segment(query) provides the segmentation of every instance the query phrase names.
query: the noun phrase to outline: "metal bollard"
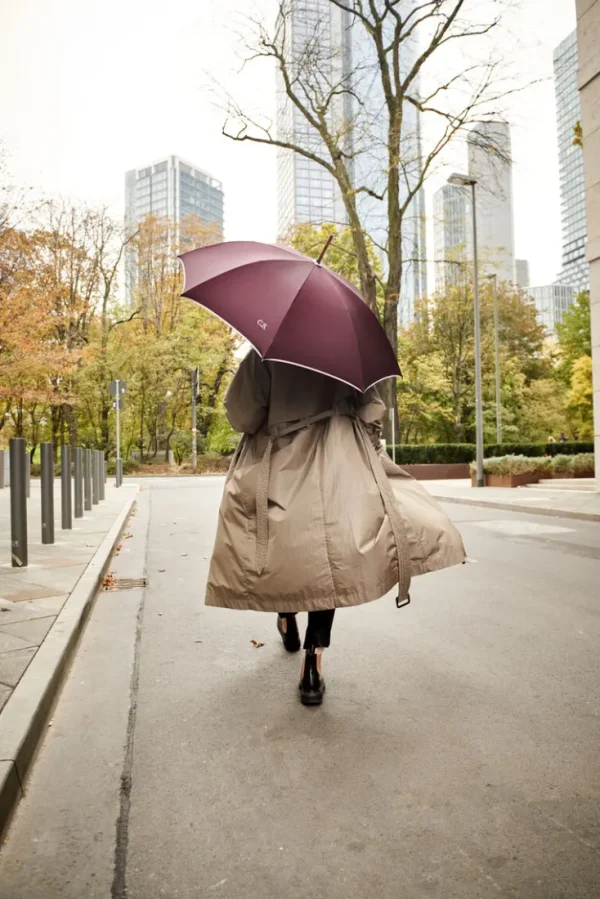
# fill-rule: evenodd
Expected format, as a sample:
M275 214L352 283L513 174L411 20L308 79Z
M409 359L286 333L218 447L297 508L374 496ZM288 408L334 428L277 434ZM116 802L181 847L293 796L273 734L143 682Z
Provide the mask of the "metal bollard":
M84 457L84 508L86 512L92 510L92 484L91 451L90 449L83 449Z
M61 448L61 525L62 529L72 529L72 495L71 472L71 447L64 444Z
M91 450L92 468L92 502L95 506L99 501L99 491L98 487L99 483L98 460L98 450Z
M12 567L22 568L28 566L27 527L26 480L26 440L22 438L11 438L9 442L10 464L10 471L11 537L11 559Z
M98 451L98 455L99 463L98 467L99 469L99 500L102 501L105 499L105 463L103 451Z
M5 465L5 451L2 449L0 449L0 489L4 489L5 485L4 467Z
M27 498L30 498L30 492L31 470L31 458L30 453L26 451L26 470L25 468L26 476L26 494Z
M53 544L55 540L54 531L54 467L53 444L50 442L41 443L41 526L42 544Z
M122 485L123 477L123 472L122 459L117 457L116 462L116 473L115 486L119 487Z
M74 518L83 518L83 451L81 447L76 447L74 453Z

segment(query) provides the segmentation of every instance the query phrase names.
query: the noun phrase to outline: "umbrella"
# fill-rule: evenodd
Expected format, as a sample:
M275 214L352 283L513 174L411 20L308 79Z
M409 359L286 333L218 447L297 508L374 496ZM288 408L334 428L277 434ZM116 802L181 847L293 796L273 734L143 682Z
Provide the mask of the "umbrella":
M392 348L378 320L352 285L317 262L291 249L275 245L244 241L219 243L184 253L180 256L185 274L184 296L198 303L215 314L242 335L265 360L283 362L316 371L348 384L363 392L376 383L401 374Z

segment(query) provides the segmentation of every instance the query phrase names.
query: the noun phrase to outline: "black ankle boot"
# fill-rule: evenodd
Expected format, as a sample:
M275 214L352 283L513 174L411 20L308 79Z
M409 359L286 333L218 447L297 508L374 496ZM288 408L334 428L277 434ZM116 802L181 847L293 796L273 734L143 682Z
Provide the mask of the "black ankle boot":
M282 639L284 647L288 652L293 653L299 651L301 647L300 639L295 615L281 616L277 616L277 627ZM285 621L285 632L283 625Z
M323 696L325 689L325 682L320 672L320 662L319 655L313 650L306 650L301 678L299 686L301 702L305 705L320 705L323 700Z

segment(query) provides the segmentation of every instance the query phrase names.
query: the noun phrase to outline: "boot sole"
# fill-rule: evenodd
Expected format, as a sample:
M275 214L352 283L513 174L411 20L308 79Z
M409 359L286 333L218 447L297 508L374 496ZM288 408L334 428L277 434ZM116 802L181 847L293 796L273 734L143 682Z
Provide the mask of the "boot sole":
M300 699L302 704L306 706L316 706L322 704L325 690L325 686L324 685L321 693L304 693L300 687Z

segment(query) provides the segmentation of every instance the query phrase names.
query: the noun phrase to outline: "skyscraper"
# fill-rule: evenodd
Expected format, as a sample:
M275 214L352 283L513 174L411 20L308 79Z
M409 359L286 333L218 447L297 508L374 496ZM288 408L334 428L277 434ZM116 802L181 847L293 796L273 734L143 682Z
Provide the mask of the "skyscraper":
M205 172L175 156L170 156L153 164L126 172L125 201L125 217L128 224L139 223L148 215L167 217L174 222L180 222L188 216L195 216L206 225L215 224L222 235L224 226L223 205L224 196L221 183Z
M285 55L292 68L305 58L307 45L318 57L319 77L333 85L345 77L353 89L333 98L329 108L327 127L345 131L342 142L352 160L349 165L351 177L356 186L367 186L376 193L384 193L387 162L387 114L372 39L353 15L327 0L290 0L285 25ZM285 238L294 225L307 222L317 225L330 222L343 226L347 224L347 215L335 177L318 163L288 149L279 149L277 161L278 183L278 236ZM403 284L399 314L400 321L406 323L413 319L415 299L427 292L424 195L420 190L403 219ZM327 159L329 155L319 135L286 94L282 76L278 72L277 91L277 132L279 137ZM356 199L363 228L379 247L387 245L387 215L386 202L362 192ZM411 160L404 173L416 185L421 169L421 138L419 114L414 106L406 104L403 135L404 159ZM404 46L402 65L408 73L413 51ZM385 268L386 255L381 253Z
M573 287L563 284L556 283L550 285L528 288L527 293L535 302L538 319L552 336L556 334L556 325L561 323L565 312L569 309L575 298L576 292Z
M125 178L125 222L128 232L133 233L140 222L150 215L160 218L166 218L175 225L172 252L174 260L179 248L179 225L191 216L203 224L216 226L218 236L222 239L224 223L223 205L224 197L221 183L205 172L175 156L170 156L144 167L127 171ZM138 277L135 248L131 246L126 252L125 263L125 284L127 299L131 301Z
M578 53L577 32L573 31L554 51L554 68L561 203L562 237L562 268L558 281L575 286L578 290L590 288L589 266L585 254L587 235L585 200L585 185L583 153L581 147L573 145L574 127L581 118L580 102L577 81Z
M482 271L492 274L496 273L499 279L513 283L515 279L515 266L511 148L510 127L507 122L484 122L475 126L468 134L468 165L469 175L477 179L476 194L476 209L478 240L478 254Z
M529 287L530 282L529 261L521 259L515 259L515 268L516 284L523 289Z
M434 193L434 229L435 291L443 294L448 288L465 283L466 278L470 279L472 275L467 275L466 265L471 264L473 257L472 226L472 210L471 193L469 188L449 184L445 184Z

